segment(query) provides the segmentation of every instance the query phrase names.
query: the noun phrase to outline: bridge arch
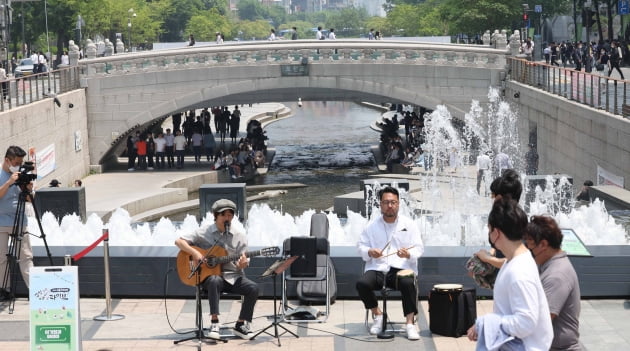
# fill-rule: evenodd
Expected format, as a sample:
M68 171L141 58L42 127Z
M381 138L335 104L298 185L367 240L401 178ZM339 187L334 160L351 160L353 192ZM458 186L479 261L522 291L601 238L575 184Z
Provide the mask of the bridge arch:
M304 41L252 43L179 49L93 59L81 62L87 98L91 159L91 164L103 164L113 157L121 142L121 136L131 130L154 123L173 113L216 105L305 100L334 100L382 102L400 102L432 108L439 104L445 104L455 116L462 117L469 107L471 99L486 102L488 86L499 86L504 75L506 52L477 46L379 41L360 41L356 40L319 42Z

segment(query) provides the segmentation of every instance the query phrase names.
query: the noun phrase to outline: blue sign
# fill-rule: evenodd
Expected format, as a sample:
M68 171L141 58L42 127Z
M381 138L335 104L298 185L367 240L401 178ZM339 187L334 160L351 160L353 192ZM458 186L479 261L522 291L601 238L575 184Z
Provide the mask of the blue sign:
M630 14L630 1L628 0L619 0L618 3L618 14L623 15Z
M534 10L534 12L538 13L542 13L542 5L535 5Z

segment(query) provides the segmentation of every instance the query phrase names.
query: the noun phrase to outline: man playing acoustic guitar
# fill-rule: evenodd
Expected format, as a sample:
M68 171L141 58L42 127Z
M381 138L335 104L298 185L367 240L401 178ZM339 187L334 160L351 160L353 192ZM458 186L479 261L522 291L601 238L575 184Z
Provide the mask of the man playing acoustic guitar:
M214 275L210 275L200 283L208 291L211 319L211 325L208 337L220 339L220 329L218 317L219 313L219 302L221 291L243 295L243 300L238 320L233 330L234 334L244 339L250 339L253 335L250 328L254 308L259 294L258 284L246 278L243 270L249 265L249 260L246 255L247 241L245 234L238 230L231 229L230 224L236 212L236 205L232 201L225 199L220 199L213 204L211 209L214 216L215 222L209 226L202 227L193 233L185 235L175 241L175 245L181 250L189 254L194 267L197 263L202 261L207 262L210 256L233 256L235 260L223 263ZM207 264L202 264L200 269L210 269Z

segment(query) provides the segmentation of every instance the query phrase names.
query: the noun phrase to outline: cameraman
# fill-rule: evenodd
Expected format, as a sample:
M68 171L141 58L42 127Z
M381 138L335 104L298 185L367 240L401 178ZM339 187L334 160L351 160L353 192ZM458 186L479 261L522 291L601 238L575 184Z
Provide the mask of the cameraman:
M5 157L0 174L0 279L4 280L7 268L7 258L9 238L12 233L15 220L17 207L20 193L23 190L15 184L20 174L19 171L26 153L23 149L17 146L10 146L6 151ZM29 235L23 235L21 245L21 250L19 254L19 265L23 279L27 287L29 286L29 270L33 265L32 252ZM9 297L10 281L9 277L4 291L0 291L0 298L5 298ZM32 191L33 184L31 183L24 185L28 191ZM26 232L26 222L21 232Z

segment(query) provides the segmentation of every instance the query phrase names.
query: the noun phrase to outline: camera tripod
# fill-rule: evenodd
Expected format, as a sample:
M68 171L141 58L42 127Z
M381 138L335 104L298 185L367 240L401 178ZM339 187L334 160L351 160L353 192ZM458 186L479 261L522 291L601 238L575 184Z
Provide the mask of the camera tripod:
M49 260L50 265L53 265L52 257L40 219L32 194L26 187L26 185L15 185L20 187L21 190L18 196L18 202L16 208L14 223L12 228L12 232L9 236L9 245L7 255L7 259L5 272L2 283L2 289L8 294L9 302L9 314L13 314L15 302L15 295L9 288L14 289L17 282L17 275L23 239L25 234L30 235L34 235L23 231L26 225L27 219L25 215L25 206L28 198L31 202L35 215L36 220L40 231L40 238L42 238Z

